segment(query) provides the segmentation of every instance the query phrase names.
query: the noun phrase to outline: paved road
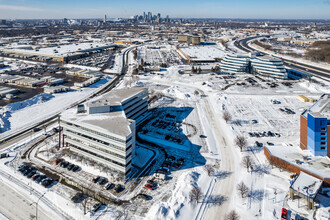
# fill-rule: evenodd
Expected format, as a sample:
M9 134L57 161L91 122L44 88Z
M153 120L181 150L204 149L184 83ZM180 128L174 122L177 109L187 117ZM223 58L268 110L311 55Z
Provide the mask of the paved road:
M234 146L232 146L232 138L228 137L223 129L223 122L218 119L222 116L217 115L211 103L213 101L208 97L206 98L202 98L198 101L200 105L204 110L206 118L207 119L213 133L221 159L220 164L220 173L223 174L219 179L218 177L213 190L210 196L223 196L226 200L220 205L210 206L206 205L206 210L200 210L204 214L198 215L197 219L214 220L220 220L225 219L225 215L230 211L229 207L231 200L235 187L235 177L236 161L237 155L235 155ZM177 85L181 86L195 89L199 91L200 95L205 95L204 91L198 88L198 86L190 85L183 83L174 82L171 84L163 82L156 80L152 81L165 85Z
M315 67L307 64L301 63L294 61L289 60L284 58L280 58L283 60L283 64L290 67L291 68L307 74L313 75L326 78L326 79L330 79L330 70L318 67ZM253 39L261 37L262 36L254 36L256 37L251 37L235 41L234 44L236 47L246 52L256 51L256 50L250 47L247 43L249 41ZM261 52L261 54L266 54L262 52Z
M23 196L5 184L0 180L0 197L1 195L0 204L0 212L8 218L11 219L20 220L35 219L36 211L36 207L35 202L37 201L32 201L28 200ZM41 211L40 206L38 206L38 219L40 219L45 220L50 219L46 213L42 210Z

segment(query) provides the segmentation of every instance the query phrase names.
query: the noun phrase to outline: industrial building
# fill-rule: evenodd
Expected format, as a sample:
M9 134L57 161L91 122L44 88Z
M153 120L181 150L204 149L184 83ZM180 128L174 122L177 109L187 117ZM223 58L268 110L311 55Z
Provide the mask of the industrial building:
M201 41L199 36L183 35L178 35L178 42L180 43L184 43L196 45L200 45L200 43Z
M282 60L268 56L257 56L256 54L242 55L238 55L226 54L225 58L221 61L220 66L221 70L227 72L245 72L253 74L257 74L266 77L277 79L287 79L288 75L283 63Z
M108 168L123 173L125 177L130 176L132 167L132 160L135 155L135 130L136 124L135 120L146 113L148 109L148 90L144 88L132 88L128 89L122 89L114 90L103 95L99 98L80 105L75 109L66 110L61 116L60 121L60 126L63 127L63 136L62 143L69 147L71 153L75 154ZM59 139L59 144L62 142Z
M318 156L326 156L330 157L330 145L329 141L330 135L330 94L323 94L320 99L316 102L314 104L310 109L306 110L301 114L300 119L300 148L304 150L309 150L313 155Z

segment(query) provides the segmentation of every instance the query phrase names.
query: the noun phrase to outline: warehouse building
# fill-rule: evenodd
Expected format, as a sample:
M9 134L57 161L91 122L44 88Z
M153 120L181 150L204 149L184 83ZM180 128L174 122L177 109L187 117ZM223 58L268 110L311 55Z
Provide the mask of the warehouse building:
M316 102L314 104L310 109L306 110L301 114L300 119L300 148L304 150L310 150L314 156L326 156L330 157L330 145L329 141L330 135L330 94L323 94L320 99Z
M61 115L60 126L63 127L64 140L61 140L70 148L70 152L78 155L110 169L123 173L126 177L130 176L132 167L132 161L135 155L135 120L148 111L148 90L144 88L131 88L129 89L118 89L102 95L102 97L78 106L77 109L72 109L68 110Z

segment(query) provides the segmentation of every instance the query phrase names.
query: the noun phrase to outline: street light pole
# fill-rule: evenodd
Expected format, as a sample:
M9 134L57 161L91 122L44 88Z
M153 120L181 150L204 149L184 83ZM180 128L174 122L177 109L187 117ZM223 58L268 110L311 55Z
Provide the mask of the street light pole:
M38 215L38 203L42 197L47 193L45 192L44 194L40 196L36 203L36 220L38 219L37 213Z

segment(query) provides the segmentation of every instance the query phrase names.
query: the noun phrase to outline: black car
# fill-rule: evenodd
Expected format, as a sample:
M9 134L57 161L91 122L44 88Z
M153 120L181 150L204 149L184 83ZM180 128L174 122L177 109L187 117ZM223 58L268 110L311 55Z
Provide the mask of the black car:
M104 188L107 190L110 190L114 188L115 186L116 185L112 183L108 183Z
M69 165L69 162L65 161L59 165L62 167L65 168Z
M97 183L101 177L99 176L98 176L92 179L93 184L94 183Z
M53 180L50 178L45 178L45 179L41 181L41 185L44 185L42 186L47 187L53 183Z
M94 205L92 210L93 214L95 212L99 209L101 209L99 208L103 205L100 203L98 203Z
M117 187L115 189L116 192L118 193L122 192L125 188L124 186L119 184L118 186L117 184Z
M35 182L38 183L39 183L44 179L48 177L45 175L41 175L37 178L36 178Z
M107 183L108 181L108 179L104 177L101 177L97 183L100 185L103 185Z
M138 194L138 198L140 198L146 200L150 200L153 198L151 196L144 194L140 193L142 194Z
M81 168L77 165L74 165L74 167L72 169L73 172L75 172L79 170Z
M36 170L31 171L26 177L28 178L32 178L31 177L36 174Z
M152 187L156 187L157 186L157 182L156 182L153 180L149 180L146 182L152 186Z
M70 163L67 167L68 170L71 171L75 165Z

